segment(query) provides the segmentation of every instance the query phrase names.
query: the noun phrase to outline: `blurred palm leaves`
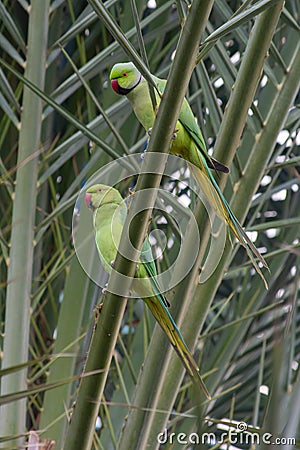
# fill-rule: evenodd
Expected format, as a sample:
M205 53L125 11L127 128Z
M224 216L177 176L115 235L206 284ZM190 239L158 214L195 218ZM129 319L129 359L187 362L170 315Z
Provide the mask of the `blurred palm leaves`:
M17 326L28 330L29 336L25 347L15 354L16 364L29 360L27 379L10 392L2 400L21 416L15 428L1 424L2 438L31 429L48 429L44 436L56 440L60 449L66 432L68 411L76 395L77 384L72 377L81 374L90 337L94 306L99 302L100 290L84 273L75 255L71 237L72 215L78 191L94 172L119 155L142 151L146 138L124 98L117 98L109 87L108 74L112 63L129 59L87 2L53 1L50 6L48 41L43 50L47 52L46 66L32 68L33 73L40 71L45 80L40 132L32 126L24 130L25 95L23 82L6 65L22 74L29 57L29 43L35 53L37 43L29 40L28 26L34 6L25 0L0 3L2 63L0 72L1 212L1 345ZM191 345L201 330L196 350L203 373L207 372L207 383L217 398L202 411L211 418L209 430L221 432L222 422L245 421L252 427L266 428L275 434L295 437L300 415L294 400L299 397L299 175L299 116L297 89L299 82L299 7L296 1L290 0L283 7L260 78L253 76L258 63L259 47L249 48L249 37L257 12L276 15L276 2L225 2L218 0L214 4L200 52L204 57L192 76L188 94L193 110L203 125L202 130L209 148L215 147L219 160L233 162L225 188L225 194L241 218L247 213L245 224L269 263L269 291L265 291L242 250L228 245L217 271L203 284L194 287L196 276L193 272L175 292L171 312L179 302L179 292L188 293L182 329ZM126 442L132 442L132 448L157 448L156 436L167 424L171 433L199 431L188 377L178 392L182 371L175 355L163 374L160 361L167 362L172 355L160 334L156 333L147 353L154 323L138 302L129 302L99 413L93 444L95 448L126 448ZM8 267L13 264L11 244L12 223L17 219L13 210L16 175L32 162L37 165L37 182L29 192L24 192L26 205L37 203L33 211L33 260L31 277L27 280L31 306L17 298L11 308L12 320L5 322L7 287L15 279L8 279ZM186 4L159 1L155 4L135 1L151 72L166 78L186 13ZM131 43L138 49L137 36L130 1L112 1L104 4ZM157 386L158 397L147 405L136 403L141 391L148 392L146 382L137 376L146 354L152 377L152 397ZM38 141L22 160L17 160L21 130L29 142L37 133ZM187 193L186 188L177 183L168 183L163 187L183 198ZM156 224L170 237L173 233L170 225L157 216ZM43 394L36 387L47 382L62 385ZM245 72L245 78L239 81L244 88L240 92L230 91L241 73L241 66ZM4 355L3 377L9 377L25 367L7 368ZM224 114L230 95L241 107ZM19 391L27 398L26 411L20 413ZM255 86L253 94L245 88L246 74ZM117 445L125 416L130 412L129 420ZM277 400L283 406L277 416L274 411ZM245 119L240 120L243 108L248 102ZM176 254L179 243L174 239L172 250ZM134 433L142 427L145 432L141 437ZM89 93L88 86L98 100L99 106ZM7 449L13 443L7 440L3 445ZM167 261L161 260L161 268L167 267ZM244 60L252 49L252 59Z

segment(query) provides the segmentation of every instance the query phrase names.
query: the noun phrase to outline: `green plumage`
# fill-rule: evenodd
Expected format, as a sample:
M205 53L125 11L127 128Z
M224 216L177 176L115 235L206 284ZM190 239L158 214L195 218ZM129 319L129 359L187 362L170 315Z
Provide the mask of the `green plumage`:
M171 153L182 157L187 160L190 169L207 198L220 218L227 223L231 230L239 241L244 247L256 270L262 278L266 287L268 286L256 259L261 262L263 266L268 267L264 259L247 235L239 222L235 216L221 191L212 173L211 169L227 173L228 168L208 155L204 139L198 124L186 99L184 99L176 126L175 133L176 136L172 143L170 151ZM147 82L131 62L116 64L112 69L110 75L112 87L117 94L126 95L132 106L137 118L144 128L148 130L152 128L155 120L155 112L152 105ZM152 76L160 93L163 94L166 85L166 81ZM157 104L159 104L161 98L156 91L156 96Z
M209 398L209 394L200 376L199 369L188 348L181 334L168 310L168 303L164 296L160 293L160 289L156 280L157 273L155 263L153 259L151 248L148 238L146 238L141 251L140 260L137 265L133 287L137 294L142 298L165 333L176 351L194 382L205 394ZM95 240L101 261L105 270L109 273L111 272L111 264L115 260L127 212L126 204L118 191L111 187L99 184L97 184L88 189L86 193L85 200L87 205L93 212L93 221L95 236Z

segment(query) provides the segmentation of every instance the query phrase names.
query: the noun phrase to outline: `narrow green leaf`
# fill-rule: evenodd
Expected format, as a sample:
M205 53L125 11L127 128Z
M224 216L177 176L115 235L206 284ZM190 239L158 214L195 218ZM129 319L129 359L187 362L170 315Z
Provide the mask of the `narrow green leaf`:
M202 44L202 46L206 45L212 41L216 41L238 27L245 23L250 21L254 17L261 13L265 10L269 8L279 2L281 0L260 0L246 10L238 14L230 19L223 25L213 32L206 38Z
M84 125L70 112L60 105L49 96L32 83L8 64L4 60L0 58L0 63L10 71L20 80L27 86L38 96L56 110L67 120L76 128L95 143L113 158L119 158L121 155L116 152L94 133L90 129Z
M26 53L26 46L21 34L15 22L2 1L0 3L0 17L3 24L17 45L21 48L24 53Z

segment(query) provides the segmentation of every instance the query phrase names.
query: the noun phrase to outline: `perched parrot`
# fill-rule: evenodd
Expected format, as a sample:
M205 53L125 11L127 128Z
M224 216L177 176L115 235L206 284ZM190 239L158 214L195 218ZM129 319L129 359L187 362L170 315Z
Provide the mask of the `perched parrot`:
M190 169L195 177L199 185L214 208L219 217L228 224L230 228L239 241L245 248L251 261L267 287L267 283L255 258L256 258L266 267L268 267L264 259L247 235L238 220L232 212L213 175L211 169L222 172L228 173L229 169L223 164L209 156L202 133L186 98L185 98L182 105L170 151L171 153L182 157L188 161ZM111 84L113 89L117 94L126 95L131 104L137 118L147 132L153 127L156 115L152 105L147 82L136 68L131 62L115 64L112 69L110 75ZM155 82L160 93L163 94L167 80L160 79L152 75L152 77ZM158 105L161 99L156 91L156 99Z
M148 306L157 321L167 336L183 363L186 369L197 387L204 391L205 395L210 398L208 391L200 375L199 369L171 315L168 310L169 303L161 293L156 278L157 273L155 263L153 259L151 248L148 238L146 238L141 251L140 260L136 267L135 278L133 282L133 288ZM96 184L87 190L85 196L85 203L93 211L93 221L95 236L95 240L101 261L105 270L109 273L111 272L111 264L115 260L120 240L123 227L127 213L127 206L118 190L106 185Z

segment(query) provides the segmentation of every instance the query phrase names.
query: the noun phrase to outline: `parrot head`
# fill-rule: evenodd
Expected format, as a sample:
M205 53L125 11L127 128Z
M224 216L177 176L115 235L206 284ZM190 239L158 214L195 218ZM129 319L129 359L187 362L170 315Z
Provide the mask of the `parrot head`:
M112 203L118 203L118 204L122 202L122 198L120 194L117 190L112 187L101 184L97 184L92 186L86 191L85 198L85 202L88 208L90 208L93 212L97 209L102 205Z
M133 89L138 85L141 80L142 76L141 74L131 62L125 63L119 63L114 65L110 73L111 86L116 93L122 95L126 95Z

